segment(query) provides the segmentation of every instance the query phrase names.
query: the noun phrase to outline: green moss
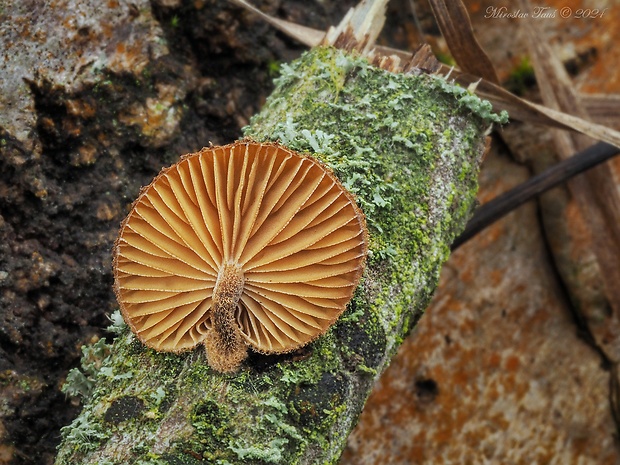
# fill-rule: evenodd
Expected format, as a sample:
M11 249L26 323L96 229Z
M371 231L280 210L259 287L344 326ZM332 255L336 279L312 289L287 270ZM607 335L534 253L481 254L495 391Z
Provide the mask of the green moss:
M523 56L517 64L511 71L505 85L510 91L518 95L523 95L529 86L530 87L536 82L534 69L528 56Z
M191 423L197 434L197 440L191 444L191 450L196 454L210 461L225 460L232 457L231 451L227 448L232 438L232 429L231 412L226 406L222 406L211 399L206 399L195 406L190 416Z
M274 77L279 75L280 74L280 70L282 63L278 61L272 60L267 63L267 70L270 77Z

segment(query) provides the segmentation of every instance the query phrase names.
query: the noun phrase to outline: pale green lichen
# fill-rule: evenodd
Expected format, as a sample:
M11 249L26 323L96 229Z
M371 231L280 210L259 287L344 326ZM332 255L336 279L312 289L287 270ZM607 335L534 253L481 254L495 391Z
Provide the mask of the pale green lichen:
M296 354L269 357L253 354L237 375L222 375L211 370L201 349L186 354L162 354L146 348L122 328L111 354L105 359L82 414L66 431L56 464L95 463L102 457L114 464L127 463L132 456L149 463L188 464L283 464L336 463L370 388L425 307L436 284L441 263L448 257L450 243L469 215L476 190L476 172L486 130L495 117L487 112L487 105L445 81L430 77L395 74L370 66L365 59L330 48L315 48L290 65L283 65L274 93L244 133L257 140L277 140L293 149L312 153L330 167L357 199L366 216L369 227L370 250L366 272L345 314L324 336ZM83 443L77 433L80 429L87 434ZM118 411L123 404L136 408Z
M82 346L81 369L77 368L70 370L67 376L66 381L61 388L61 391L69 396L88 398L89 397L95 384L95 378L101 373L101 369L110 353L110 346L105 339L101 339L93 344Z
M117 335L121 334L128 329L128 327L124 320L120 310L116 309L108 318L112 324L106 329L110 332Z
M269 443L262 446L251 444L241 444L243 441L234 441L234 444L229 447L236 454L238 458L246 463L249 461L256 461L258 460L267 463L282 463L283 456L282 447L288 443L287 438L274 438Z

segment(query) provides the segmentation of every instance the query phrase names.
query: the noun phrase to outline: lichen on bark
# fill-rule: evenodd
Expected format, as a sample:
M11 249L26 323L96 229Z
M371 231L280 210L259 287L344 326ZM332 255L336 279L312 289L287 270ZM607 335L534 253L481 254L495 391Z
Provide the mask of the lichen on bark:
M237 463L280 464L336 463L372 386L423 311L437 283L440 266L448 255L450 242L464 226L474 203L478 165L482 154L486 130L495 116L486 114L483 102L472 100L469 93L433 76L393 73L370 65L364 58L332 48L325 47L313 49L284 69L273 93L262 110L244 131L251 139L279 141L292 149L309 152L331 167L342 183L356 195L370 228L369 260L362 281L342 318L322 337L295 353L279 356L250 355L237 374L220 374L209 368L202 348L183 354L163 354L144 347L126 330L116 340L97 377L95 387L78 419L66 429L56 464L122 463L161 464Z

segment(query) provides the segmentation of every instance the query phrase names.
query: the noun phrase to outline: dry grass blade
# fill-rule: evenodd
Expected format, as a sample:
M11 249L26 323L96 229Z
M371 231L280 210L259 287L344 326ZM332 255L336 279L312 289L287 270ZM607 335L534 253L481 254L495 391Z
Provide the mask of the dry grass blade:
M620 261L620 198L613 175L608 165L603 164L589 171L584 176L571 179L568 185L588 225L592 239L592 247L601 270L600 277L604 284L606 296L614 311L620 311L620 289L617 284L620 280L620 270L617 265ZM524 22L523 26L526 30L526 37L542 98L546 106L559 110L569 109L587 119L587 113L580 101L562 64L554 55L547 43L540 35L532 22ZM553 135L558 155L564 160L574 153L587 147L592 142L581 135L555 131ZM524 9L529 6L524 2Z
M476 85L475 93L480 97L489 100L496 111L506 110L511 118L519 121L571 130L604 142L620 147L620 132L610 128L587 120L581 117L546 106L537 104L521 98L497 85L485 80L481 80L477 77L453 71L451 74L457 82L464 86ZM446 74L452 71L444 65L439 73Z
M591 119L596 122L612 128L620 128L620 95L614 94L580 94L579 98Z
M461 0L444 1L440 0L429 0L430 4L439 27L446 41L452 55L459 66L464 72L475 75L494 83L498 82L497 74L491 61L477 41L466 9Z
M244 0L229 0L230 2L250 11L259 16L269 24L294 39L309 47L314 47L321 43L325 35L325 31L321 31L301 25L276 18L265 13Z

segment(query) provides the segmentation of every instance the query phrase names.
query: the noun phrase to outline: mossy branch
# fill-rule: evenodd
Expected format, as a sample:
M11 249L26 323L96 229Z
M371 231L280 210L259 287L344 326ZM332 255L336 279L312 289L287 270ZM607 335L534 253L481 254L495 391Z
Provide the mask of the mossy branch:
M484 148L486 130L496 117L488 112L488 106L464 90L431 75L395 73L370 65L364 58L328 47L313 49L289 66L284 66L276 88L261 113L255 116L244 134L254 139L278 141L294 150L311 152L332 168L342 183L356 195L370 228L370 251L365 274L346 312L326 334L298 352L281 356L250 355L236 374L220 374L209 368L203 349L181 354L158 353L142 345L128 330L120 334L98 373L96 383L78 419L66 429L56 464L248 464L305 464L337 462L373 384L422 313L436 285L441 264L447 258L452 240L464 227L474 204L478 166Z

